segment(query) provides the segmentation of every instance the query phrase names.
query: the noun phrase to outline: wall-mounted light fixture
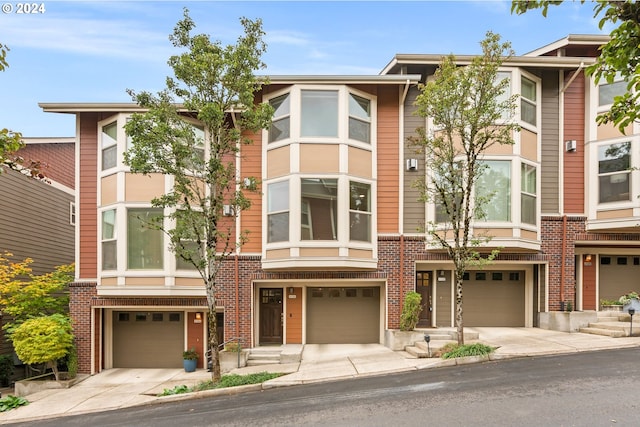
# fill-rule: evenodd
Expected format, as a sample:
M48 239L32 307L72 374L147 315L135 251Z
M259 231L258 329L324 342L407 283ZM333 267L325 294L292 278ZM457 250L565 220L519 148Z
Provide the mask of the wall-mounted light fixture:
M201 323L202 321L202 313L200 312L196 312L195 315L194 319L194 323Z
M409 171L417 171L418 169L418 159L407 159L406 162L406 170Z
M593 257L589 254L588 254L586 255L585 256L585 262L591 262L592 258Z
M289 289L289 294L293 294L294 293L294 289L295 288L291 287Z
M568 152L575 152L577 149L577 141L575 140L569 140L565 141L565 150Z

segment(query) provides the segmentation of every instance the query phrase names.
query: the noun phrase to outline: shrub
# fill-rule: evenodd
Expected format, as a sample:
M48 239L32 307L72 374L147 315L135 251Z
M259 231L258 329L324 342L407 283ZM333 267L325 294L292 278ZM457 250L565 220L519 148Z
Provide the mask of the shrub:
M185 385L176 386L172 389L166 389L160 394L157 396L165 396L200 391L254 384L259 384L269 380L284 375L281 373L276 373L261 372L257 373L244 375L232 374L223 376L219 382L214 382L210 380L200 382L192 387L188 387Z
M25 398L9 395L8 396L0 399L0 412L4 412L21 406L28 405L29 403Z
M400 322L400 331L410 331L414 329L417 324L419 319L419 315L422 309L421 300L421 295L416 292L409 292L405 297Z
M177 386L176 386L172 389L164 389L163 392L158 395L159 396L166 396L180 394L187 393L191 391L191 389L185 385L179 385Z
M4 386L8 385L12 376L14 372L14 366L13 357L10 355L0 355L0 384Z
M460 357L475 356L482 356L487 355L493 352L495 348L484 344L478 343L473 344L463 345L457 346L453 349L447 352L443 353L441 357L445 359Z
M240 352L241 350L241 346L239 342L230 342L226 344L225 343L224 349L225 351L230 352Z

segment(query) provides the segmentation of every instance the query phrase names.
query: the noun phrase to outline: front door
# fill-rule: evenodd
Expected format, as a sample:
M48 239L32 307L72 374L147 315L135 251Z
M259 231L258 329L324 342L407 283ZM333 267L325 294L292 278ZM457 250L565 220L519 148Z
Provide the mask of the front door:
M432 272L417 272L416 277L416 291L422 296L421 303L423 308L420 314L417 326L420 327L432 327L431 316L432 311L431 300L431 278Z
M260 317L259 336L260 344L283 344L283 321L282 317L283 311L283 289L264 288L260 290L260 305L259 303Z

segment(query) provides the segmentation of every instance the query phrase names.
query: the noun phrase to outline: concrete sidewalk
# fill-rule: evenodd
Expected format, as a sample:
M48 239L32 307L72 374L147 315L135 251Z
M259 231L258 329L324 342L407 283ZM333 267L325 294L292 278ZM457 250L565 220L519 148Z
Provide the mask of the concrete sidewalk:
M0 414L0 424L115 409L158 402L192 398L196 396L240 393L244 391L336 380L438 367L473 362L473 359L461 360L421 359L413 358L403 351L393 351L379 344L348 345L326 344L315 345L310 344L303 346L301 363L246 367L231 372L241 374L268 371L287 374L260 385L248 386L163 397L156 396L165 389L171 389L177 385L191 386L211 378L206 369L187 374L182 369L111 369L90 377L68 389L47 390L26 396L31 404ZM579 333L568 333L532 328L487 328L473 327L464 330L479 332L480 342L499 348L491 355L492 360L520 357L573 353L577 352L640 346L640 337L615 338ZM5 390L3 396L9 393Z

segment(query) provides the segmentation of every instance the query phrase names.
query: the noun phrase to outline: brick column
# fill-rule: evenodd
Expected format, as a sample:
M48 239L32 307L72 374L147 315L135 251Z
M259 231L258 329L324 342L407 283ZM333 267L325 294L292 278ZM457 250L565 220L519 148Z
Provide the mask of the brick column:
M74 282L69 285L70 295L69 310L72 321L78 355L78 373L90 374L92 372L91 365L91 338L92 334L91 327L91 311L92 313L91 301L97 296L96 283L88 282Z

